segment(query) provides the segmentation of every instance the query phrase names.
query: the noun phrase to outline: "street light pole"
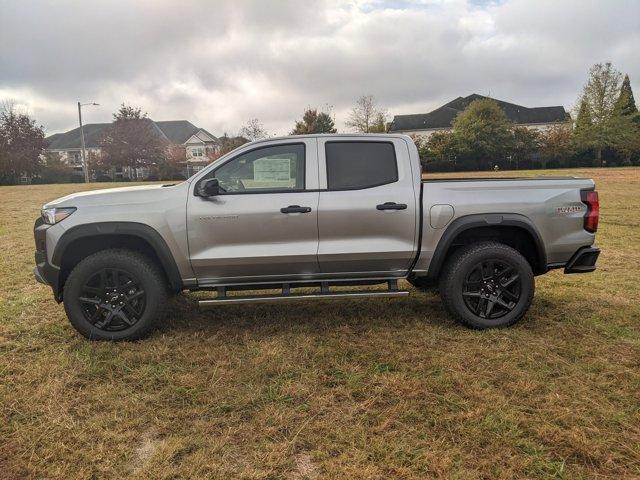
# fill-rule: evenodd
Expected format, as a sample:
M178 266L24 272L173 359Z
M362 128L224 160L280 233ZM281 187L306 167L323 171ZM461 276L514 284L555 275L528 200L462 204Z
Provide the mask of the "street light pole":
M88 164L86 156L85 141L83 125L82 121L81 108L83 106L90 105L94 105L96 106L100 104L94 103L90 103L82 104L78 101L78 112L80 129L81 139L81 149L83 170L85 179L85 183L89 183L89 171Z
M79 120L81 139L81 147L82 161L85 183L89 183L89 174L88 167L86 159L85 142L83 126L82 122L81 109L82 104L78 101L78 110Z

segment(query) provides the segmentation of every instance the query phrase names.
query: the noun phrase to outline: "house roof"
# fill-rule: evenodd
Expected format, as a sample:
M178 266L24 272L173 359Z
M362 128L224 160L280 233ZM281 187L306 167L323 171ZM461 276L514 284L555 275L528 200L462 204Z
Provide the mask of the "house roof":
M200 129L187 120L177 120L175 121L159 121L155 123L170 142L178 144L181 144L187 141L193 134L197 133Z
M78 127L67 132L55 134L45 138L48 145L47 149L60 150L81 148L80 128ZM88 148L94 148L98 147L104 129L110 125L109 123L100 123L96 124L90 124L84 125L85 146Z
M159 121L155 122L150 120L159 136L165 138L170 142L176 144L183 144L194 134L201 130L205 132L214 139L218 139L205 130L195 126L190 122L185 120L169 121ZM79 127L67 132L54 134L46 138L48 145L47 149L58 150L76 149L81 147L80 130ZM85 144L87 148L95 148L99 147L104 130L112 124L110 123L98 123L84 125Z
M472 94L466 97L459 97L428 113L407 115L395 115L389 131L419 130L428 129L447 128L451 127L457 115L462 112L473 100L489 98L478 94ZM516 124L532 124L562 122L569 120L569 115L562 106L538 107L530 108L494 99L511 121Z
M63 135L63 133L55 133L57 134L53 134L47 137L46 136L47 145L53 142Z

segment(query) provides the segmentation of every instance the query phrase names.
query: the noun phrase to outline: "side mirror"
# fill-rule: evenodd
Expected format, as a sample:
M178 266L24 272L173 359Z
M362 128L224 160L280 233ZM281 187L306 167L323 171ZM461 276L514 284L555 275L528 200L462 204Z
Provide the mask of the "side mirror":
M211 178L206 180L199 183L197 190L198 196L205 197L217 196L220 192L220 188L219 183L217 178Z

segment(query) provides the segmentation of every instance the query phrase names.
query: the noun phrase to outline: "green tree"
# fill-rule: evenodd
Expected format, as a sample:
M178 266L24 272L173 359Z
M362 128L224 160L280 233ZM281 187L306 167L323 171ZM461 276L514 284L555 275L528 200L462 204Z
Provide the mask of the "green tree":
M611 136L609 140L608 145L616 151L619 155L623 157L623 165L631 165L631 156L635 153L640 151L640 124L637 120L637 115L628 115L622 114L617 108L608 123L608 130Z
M432 169L439 170L455 170L457 166L457 160L460 154L454 133L450 131L438 131L431 134L427 140L420 137L419 152L426 170Z
M418 151L418 154L421 160L425 160L428 155L427 145L427 141L424 137L420 135L410 134L410 137L413 141Z
M480 166L484 161L493 162L504 159L512 142L512 125L504 112L493 99L479 99L471 102L467 108L457 116L453 123L453 132L457 148L461 154L471 160L476 162L476 166Z
M46 152L43 156L44 158L43 165L39 173L40 178L42 183L67 183L71 181L73 177L73 172L71 167L61 160L60 155L56 152Z
M634 117L638 117L638 110L636 106L628 74L624 78L620 91L620 93L615 105L615 110L622 115L628 115Z
M586 99L582 98L580 102L574 126L572 141L575 149L579 151L584 151L594 149L592 134L592 130L594 127L591 112L591 108Z
M18 112L11 103L5 103L0 111L0 184L11 184L18 183L22 175L32 177L38 173L42 166L41 155L45 146L43 126L37 126L35 120L25 113Z
M636 106L628 75L625 75L621 88L619 97L615 104L612 122L619 133L614 140L615 147L623 157L623 165L631 165L631 157L640 151L640 115Z
M541 168L546 168L551 161L555 167L569 166L568 163L574 153L571 128L565 125L557 125L541 133L540 138L540 152L543 164Z
M520 164L531 157L534 153L538 151L540 147L540 135L537 131L524 127L514 126L511 131L511 138L507 146L507 152L515 166L516 170L520 168ZM543 164L542 168L546 168L544 164Z
M593 126L593 122L591 113L591 109L588 102L584 99L582 99L579 107L575 123L575 130L587 130Z
M387 133L387 121L385 113L379 111L374 118L373 123L369 128L369 133Z
M299 135L319 133L337 133L333 120L329 114L325 112L320 112L316 109L307 109L304 113L301 121L297 121L294 128L291 133L291 135Z
M426 142L426 152L428 157L440 161L453 161L457 155L458 151L454 135L451 131L439 131L433 133Z
M599 63L592 66L589 72L589 76L579 100L580 111L586 104L592 124L586 129L586 122L576 122L576 142L578 147L584 150L593 149L595 153L595 165L603 166L602 153L605 148L618 148L623 140L623 123L615 109L620 92L621 73L614 68L611 63L608 62L604 64Z

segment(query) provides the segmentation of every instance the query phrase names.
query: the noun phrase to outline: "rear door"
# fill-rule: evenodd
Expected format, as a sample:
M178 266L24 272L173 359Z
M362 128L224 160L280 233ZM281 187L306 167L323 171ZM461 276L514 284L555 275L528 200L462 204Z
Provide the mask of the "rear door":
M318 220L319 238L318 259L322 273L345 277L370 276L374 273L384 276L395 276L405 274L414 256L417 231L416 220L417 198L410 164L408 147L403 139L391 137L370 140L365 137L342 137L338 139L319 139L319 176L320 190Z
M200 284L276 281L282 278L306 277L319 273L317 258L318 236L317 217L318 211L317 142L315 138L302 138L284 142L264 143L242 151L230 159L215 164L214 168L192 183L187 210L188 239L192 266ZM217 178L222 191L219 195L205 198L194 195L197 184L208 178Z

